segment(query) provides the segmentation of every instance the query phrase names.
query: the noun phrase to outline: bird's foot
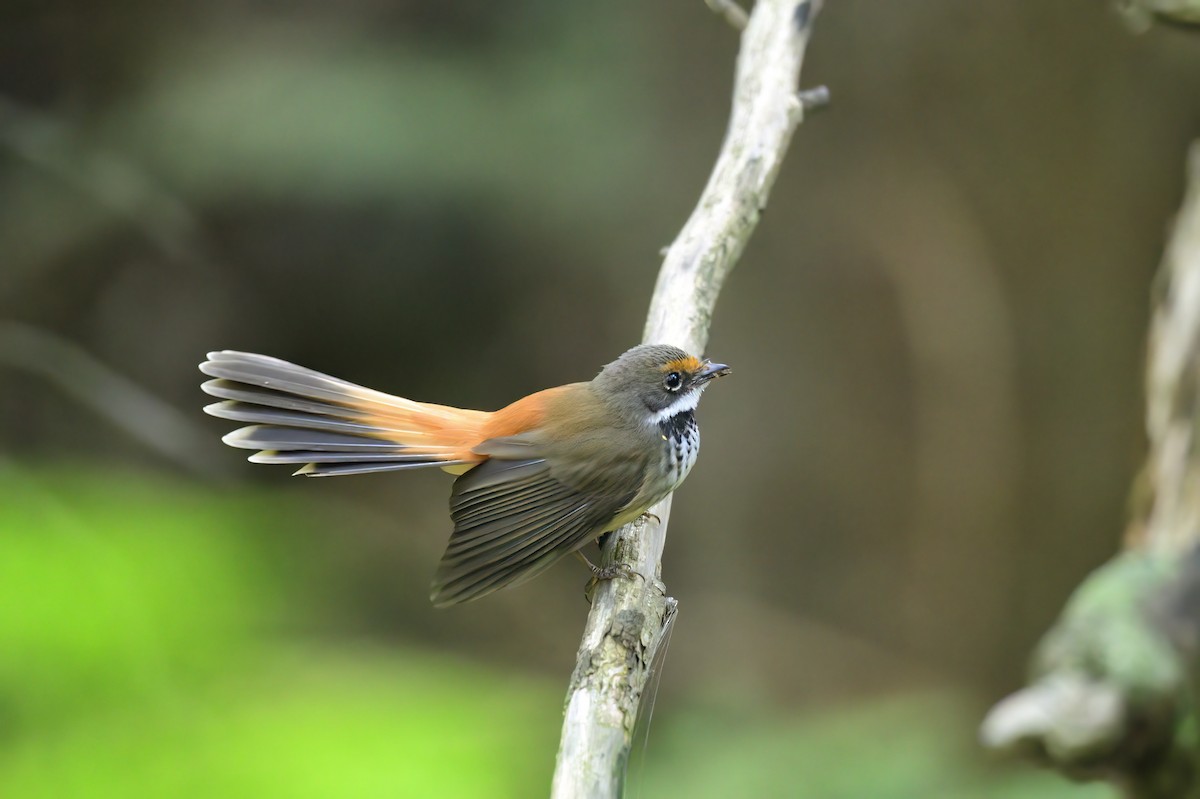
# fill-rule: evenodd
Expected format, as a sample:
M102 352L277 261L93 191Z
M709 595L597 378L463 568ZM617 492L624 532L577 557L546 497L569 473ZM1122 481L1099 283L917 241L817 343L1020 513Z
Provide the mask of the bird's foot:
M585 587L584 592L585 598L590 604L596 587L600 582L609 580L619 577L631 578L636 577L644 580L643 576L626 563L616 563L601 567L594 564L581 552L576 550L575 554L590 571L592 575Z
M646 511L639 516L635 523L640 525L647 523L652 519L657 524L661 525L661 519L656 514Z

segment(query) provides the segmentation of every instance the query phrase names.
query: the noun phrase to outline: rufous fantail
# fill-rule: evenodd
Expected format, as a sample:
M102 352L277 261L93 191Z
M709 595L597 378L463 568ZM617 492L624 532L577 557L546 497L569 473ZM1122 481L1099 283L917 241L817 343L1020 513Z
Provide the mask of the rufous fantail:
M454 529L434 579L431 598L438 607L468 601L529 578L598 537L638 518L681 484L695 463L701 441L694 411L710 380L729 374L729 367L701 360L671 345L640 345L605 366L594 379L535 392L493 413L418 402L372 390L276 358L234 351L211 352L199 370L214 379L203 384L203 391L222 400L204 409L213 416L249 424L222 438L230 446L260 451L248 458L255 463L303 464L296 474L310 477L435 467L457 474L449 502Z

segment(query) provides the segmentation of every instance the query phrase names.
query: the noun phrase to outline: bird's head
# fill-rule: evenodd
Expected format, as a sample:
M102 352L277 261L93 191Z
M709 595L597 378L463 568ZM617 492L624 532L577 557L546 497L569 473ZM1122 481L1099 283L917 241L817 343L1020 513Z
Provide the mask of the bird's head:
M594 388L605 400L613 404L628 417L642 421L661 422L696 408L704 388L714 379L731 373L728 366L700 359L674 346L647 344L632 348L604 367L593 381Z

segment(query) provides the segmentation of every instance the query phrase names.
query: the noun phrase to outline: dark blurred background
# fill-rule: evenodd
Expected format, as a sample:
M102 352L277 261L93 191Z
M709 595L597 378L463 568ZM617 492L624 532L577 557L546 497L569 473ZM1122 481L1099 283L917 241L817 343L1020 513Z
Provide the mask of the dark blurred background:
M584 572L567 562L530 584L448 612L429 607L427 585L447 535L448 478L438 472L305 482L243 460L218 442L230 426L204 416L196 365L211 348L257 350L412 398L489 409L544 386L583 379L638 340L659 261L704 185L725 127L738 35L699 2L337 2L9 0L0 7L0 797L526 797L546 794L565 689L585 615ZM736 369L703 403L704 456L676 500L662 575L681 604L648 737L639 741L629 783L632 797L1109 797L1109 791L985 761L973 741L982 710L1020 682L1027 654L1075 584L1119 547L1126 493L1141 456L1141 367L1151 281L1180 191L1185 147L1200 128L1200 42L1170 27L1135 37L1103 2L830 1L816 25L803 84L829 84L835 102L800 128L763 220L719 303L708 353Z

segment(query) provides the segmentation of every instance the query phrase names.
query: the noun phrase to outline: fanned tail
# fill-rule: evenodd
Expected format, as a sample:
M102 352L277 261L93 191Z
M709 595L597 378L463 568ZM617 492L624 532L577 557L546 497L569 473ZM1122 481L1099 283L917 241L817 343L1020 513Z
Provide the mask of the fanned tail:
M432 467L461 472L486 458L471 451L480 442L489 413L418 402L372 390L272 357L234 351L211 352L199 370L214 379L202 384L203 391L222 400L204 408L210 415L249 424L223 437L225 444L259 451L248 459L258 463L303 464L296 474L323 476Z

